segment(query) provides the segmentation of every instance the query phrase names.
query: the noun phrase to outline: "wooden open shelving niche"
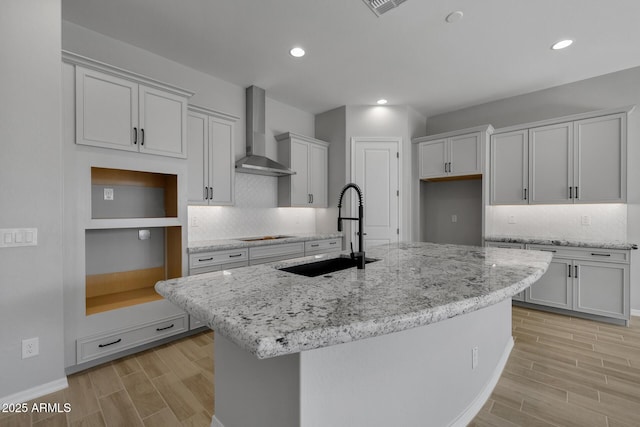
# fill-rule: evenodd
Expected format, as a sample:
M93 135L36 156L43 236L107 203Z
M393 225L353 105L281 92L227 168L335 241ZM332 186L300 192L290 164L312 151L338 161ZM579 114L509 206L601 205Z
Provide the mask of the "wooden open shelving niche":
M154 290L155 282L182 276L182 226L157 226L157 218L174 218L178 217L177 176L170 174L91 167L92 198L92 219L117 220L113 228L102 226L100 230L90 229L85 230L87 274L85 283L86 295L86 315L94 314L162 299ZM102 187L114 189L114 200L102 201ZM150 240L139 239L136 235L139 230L149 230L151 236ZM122 227L123 218L135 220L137 224ZM140 224L140 219L149 219L149 227Z

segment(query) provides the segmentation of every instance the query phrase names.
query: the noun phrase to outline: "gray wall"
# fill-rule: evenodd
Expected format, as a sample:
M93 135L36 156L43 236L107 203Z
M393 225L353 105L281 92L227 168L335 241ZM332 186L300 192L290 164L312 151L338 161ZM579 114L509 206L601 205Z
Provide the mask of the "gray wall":
M482 180L476 179L474 180L465 180L434 182L421 182L421 220L423 241L446 244L481 245L482 241L482 211L483 207L482 194ZM458 218L456 222L452 222L452 214Z
M2 55L2 78L0 82L0 222L0 228L34 227L38 228L38 247L0 248L0 394L0 401L29 389L64 379L62 296L62 189L60 102L61 75L60 56L60 0L3 0L0 4L0 51ZM21 360L21 339L39 337L40 355L29 359Z
M428 118L427 129L429 134L433 134L488 123L492 124L495 128L597 110L640 104L640 67L630 69L540 91L505 99ZM640 119L638 111L634 111L629 118L628 143L628 174L627 237L629 242L640 243L640 167ZM637 251L632 251L631 283L631 309L640 310L640 257Z

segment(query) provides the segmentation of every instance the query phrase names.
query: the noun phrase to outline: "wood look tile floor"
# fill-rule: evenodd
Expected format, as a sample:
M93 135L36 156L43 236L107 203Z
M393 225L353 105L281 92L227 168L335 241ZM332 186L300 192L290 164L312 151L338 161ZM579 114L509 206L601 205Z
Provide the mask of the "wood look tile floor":
M634 317L629 328L522 308L513 307L513 333L515 344L504 371L490 398L470 425L476 427L496 426L585 427L640 427L640 318ZM36 402L70 403L73 409L67 414L36 413L18 414L0 414L0 427L27 426L195 426L209 427L214 409L213 376L213 334L209 331L103 365L68 377L69 388L36 400ZM424 427L442 427L432 425L425 419Z

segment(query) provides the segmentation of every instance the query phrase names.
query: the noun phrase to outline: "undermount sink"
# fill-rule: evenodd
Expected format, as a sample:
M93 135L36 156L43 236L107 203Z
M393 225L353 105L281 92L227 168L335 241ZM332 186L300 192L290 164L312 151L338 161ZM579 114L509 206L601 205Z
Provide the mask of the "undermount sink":
M247 242L256 241L270 240L274 240L288 238L292 237L293 236L276 235L274 236L267 236L255 237L239 239L239 240Z
M314 277L327 274L346 269L356 267L357 265L357 260L347 255L336 258L317 261L290 267L280 268L279 270L310 277ZM366 264L377 261L379 259L365 258L365 262Z

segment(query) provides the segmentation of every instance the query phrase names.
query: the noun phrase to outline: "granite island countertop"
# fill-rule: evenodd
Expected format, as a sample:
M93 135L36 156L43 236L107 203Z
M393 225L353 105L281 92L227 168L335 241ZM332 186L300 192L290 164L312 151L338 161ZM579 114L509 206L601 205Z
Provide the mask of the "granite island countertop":
M335 232L333 233L322 233L294 234L282 238L262 240L251 240L231 239L205 240L189 242L187 250L188 254L198 253L221 250L230 250L260 246L302 242L339 238L343 237L343 232ZM252 237L241 238L244 239L252 239Z
M422 243L400 243L374 247L367 250L367 257L380 259L367 265L365 270L348 269L317 277L306 277L278 270L280 268L340 256L336 254L308 257L163 281L156 283L157 292L258 358L266 358L349 342L418 327L468 313L497 303L514 295L528 287L544 274L552 258L549 252Z
M630 250L638 248L636 244L625 242L609 242L588 240L568 239L559 239L535 237L517 236L488 236L483 240L491 242L513 243L546 245L557 246L577 247L622 250Z

